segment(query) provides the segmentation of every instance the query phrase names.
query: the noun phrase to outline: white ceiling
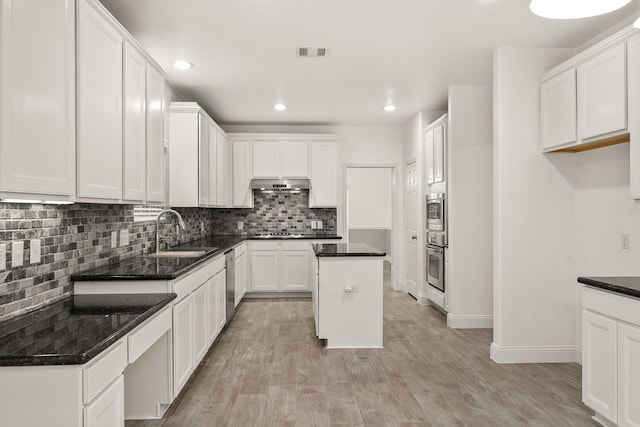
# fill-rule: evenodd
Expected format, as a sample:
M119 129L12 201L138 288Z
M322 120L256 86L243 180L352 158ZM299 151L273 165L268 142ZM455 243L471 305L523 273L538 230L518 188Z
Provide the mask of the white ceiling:
M168 81L190 101L197 101L221 124L253 123L371 125L400 125L421 109L445 109L447 86L457 84L490 84L492 80L492 51L499 46L552 47L576 47L621 21L639 13L640 0L635 0L623 9L604 16L571 21L554 21L535 16L528 10L529 0L162 0L100 0L168 73ZM328 58L297 58L297 46L323 46L330 50ZM187 71L178 71L170 65L177 57L192 61L196 67ZM385 113L381 107L388 102L396 103L398 108L394 113ZM282 101L290 107L284 112L275 112L272 105Z

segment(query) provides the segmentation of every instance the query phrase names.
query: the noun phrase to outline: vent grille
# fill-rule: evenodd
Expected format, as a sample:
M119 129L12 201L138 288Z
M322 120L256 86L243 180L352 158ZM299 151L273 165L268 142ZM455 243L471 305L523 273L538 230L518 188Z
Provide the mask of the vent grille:
M328 54L328 49L323 47L297 47L297 57L326 57Z

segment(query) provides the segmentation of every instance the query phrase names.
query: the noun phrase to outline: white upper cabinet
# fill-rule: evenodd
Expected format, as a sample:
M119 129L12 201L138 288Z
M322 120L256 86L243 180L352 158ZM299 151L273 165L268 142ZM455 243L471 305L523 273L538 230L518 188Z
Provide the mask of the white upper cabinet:
M446 166L447 136L446 129L447 115L444 115L428 126L424 133L425 147L425 160L427 179L427 184L430 185L442 183L446 182Z
M309 196L309 208L337 207L337 145L335 141L313 141L310 143L311 149L310 159L311 165L311 174L310 178L311 186Z
M129 43L125 41L124 48L124 171L124 199L128 201L142 202L145 198L145 183L146 177L144 165L145 161L146 119L145 103L146 89L146 59Z
M630 145L630 196L634 199L640 199L640 33L631 38L628 42L628 128L631 136Z
M577 123L576 108L576 72L575 68L571 68L547 80L543 81L540 85L541 113L541 147L543 151L560 146L576 142Z
M2 0L0 15L0 119L0 196L10 198L35 198L31 194L41 195L46 200L54 199L69 200L75 193L75 11L73 0L58 1L44 0ZM28 193L21 197L16 193Z
M253 208L253 198L252 191L250 187L250 182L252 178L252 150L251 141L233 141L232 145L233 155L233 207Z
M625 44L623 43L600 54L594 58L578 66L578 138L584 139L598 136L626 129L627 125L626 69L626 57Z
M280 176L281 165L280 150L280 143L277 141L254 141L252 146L253 154L253 178L279 178Z
M427 184L434 184L434 139L433 130L428 130L425 134L425 150L426 164L427 180Z
M165 106L164 102L165 92L165 82L164 75L154 67L147 63L146 70L147 83L146 88L147 123L146 130L146 202L164 203L166 197L165 193L164 124Z
M123 37L102 14L85 0L78 1L77 83L77 197L119 200L122 196L122 161L123 157L122 142L122 83L123 79L122 56Z
M309 178L309 143L306 141L286 141L281 144L282 154L282 165L281 176L284 178Z
M231 182L229 166L230 154L225 133L206 113L198 104L191 102L174 102L169 106L170 136L169 152L170 162L170 205L174 206L195 207L230 207Z

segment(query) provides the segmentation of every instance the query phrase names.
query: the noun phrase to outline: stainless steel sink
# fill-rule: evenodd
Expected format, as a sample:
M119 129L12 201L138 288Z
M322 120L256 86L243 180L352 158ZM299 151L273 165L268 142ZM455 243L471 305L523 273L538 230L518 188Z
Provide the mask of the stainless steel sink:
M204 255L208 252L203 250L196 251L164 251L162 252L149 254L149 257L160 258L197 258Z

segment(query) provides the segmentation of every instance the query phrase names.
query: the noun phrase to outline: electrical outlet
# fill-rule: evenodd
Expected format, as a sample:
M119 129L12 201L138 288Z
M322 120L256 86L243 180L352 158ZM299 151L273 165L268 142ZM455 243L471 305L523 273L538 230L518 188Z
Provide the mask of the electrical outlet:
M19 267L23 265L24 255L24 241L17 241L12 243L12 268Z
M2 271L6 270L6 244L0 244L0 271Z
M322 229L323 227L323 222L320 220L318 220L317 223L317 229Z
M129 231L125 229L121 230L120 231L120 246L125 246L129 245Z
M30 241L30 264L37 264L41 262L41 240L39 239L33 239L31 240Z
M240 220L237 224L238 231L239 230L243 230L244 226L243 222L241 221Z
M311 223L311 228L313 229L317 229L317 222L316 220L312 220Z
M112 231L111 234L111 248L116 248L117 246L117 231Z
M621 234L621 248L624 249L629 249L630 245L630 236L628 233L625 233Z

